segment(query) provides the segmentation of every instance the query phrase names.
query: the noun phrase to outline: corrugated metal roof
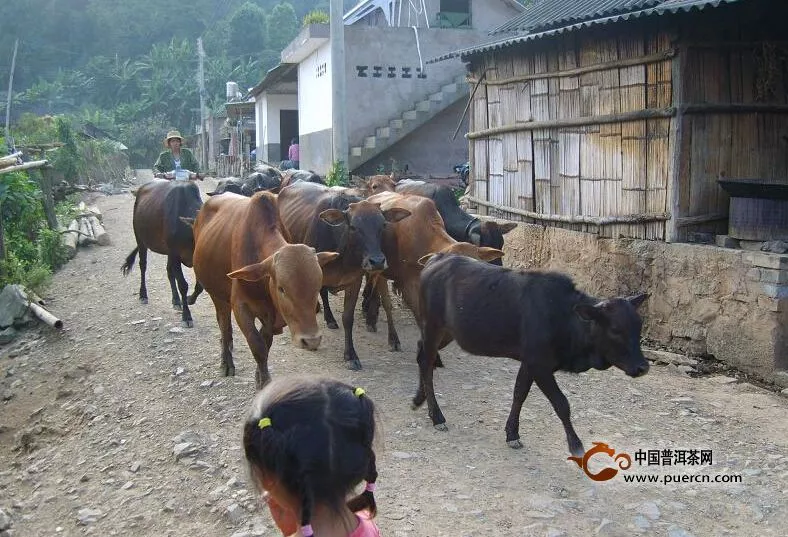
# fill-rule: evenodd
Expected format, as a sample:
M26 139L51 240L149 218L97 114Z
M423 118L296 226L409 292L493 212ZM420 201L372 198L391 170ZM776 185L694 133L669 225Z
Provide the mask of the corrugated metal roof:
M453 58L462 58L508 47L513 45L573 31L587 27L635 19L652 15L662 15L668 13L687 12L695 9L700 10L710 7L716 7L722 4L734 3L743 0L663 0L656 6L644 9L578 22L557 28L534 32L527 32L459 50L429 60L425 63L434 63Z
M508 21L499 27L491 31L489 35L497 35L512 32L532 32L550 29L585 20L599 18L628 12L637 11L660 4L660 0L538 0L528 7L523 14Z

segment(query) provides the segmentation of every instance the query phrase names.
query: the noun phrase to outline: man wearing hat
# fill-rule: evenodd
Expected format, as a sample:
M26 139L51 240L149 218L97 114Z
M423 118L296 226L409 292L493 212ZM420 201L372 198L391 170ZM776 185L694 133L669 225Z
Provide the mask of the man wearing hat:
M178 130L172 130L167 133L164 144L168 149L160 154L154 166L154 176L169 179L173 179L172 172L179 165L182 170L188 170L191 172L190 179L195 179L199 177L199 165L195 157L189 149L181 147L182 141L182 137Z

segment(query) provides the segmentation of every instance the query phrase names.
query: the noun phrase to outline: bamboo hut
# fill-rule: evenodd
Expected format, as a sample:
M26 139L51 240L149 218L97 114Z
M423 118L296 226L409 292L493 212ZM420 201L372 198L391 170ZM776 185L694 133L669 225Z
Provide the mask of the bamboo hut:
M684 242L692 231L726 234L729 198L717 181L726 178L756 178L765 182L788 184L788 44L783 22L788 19L788 1L774 0L537 0L528 10L492 33L497 41L446 55L433 61L459 56L466 62L471 91L469 132L471 171L471 204L484 214L596 233L607 236Z

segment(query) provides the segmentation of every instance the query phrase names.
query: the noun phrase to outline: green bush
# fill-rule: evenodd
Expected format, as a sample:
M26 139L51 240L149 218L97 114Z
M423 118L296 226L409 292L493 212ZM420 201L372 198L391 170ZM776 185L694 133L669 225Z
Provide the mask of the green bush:
M328 14L323 11L319 10L312 10L306 14L303 20L303 27L311 24L329 24L330 19Z
M16 257L14 252L8 251L6 260L0 260L0 289L6 285L11 284L20 284L38 294L42 294L51 282L51 269L40 264L35 264L31 265L22 261Z
M343 161L334 161L326 177L326 182L328 186L347 186L349 183L349 173Z
M38 237L38 252L41 263L46 267L53 271L63 266L69 260L68 253L62 242L62 237L59 231L46 228L40 231Z

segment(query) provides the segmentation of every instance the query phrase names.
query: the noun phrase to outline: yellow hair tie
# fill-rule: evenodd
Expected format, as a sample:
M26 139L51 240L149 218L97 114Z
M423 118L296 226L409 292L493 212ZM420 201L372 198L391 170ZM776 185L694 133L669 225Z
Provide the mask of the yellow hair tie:
M263 429L272 425L272 422L270 418L266 417L259 419L257 426L261 429Z
M359 387L357 388L355 388L354 393L355 396L360 397L366 393L364 389Z

